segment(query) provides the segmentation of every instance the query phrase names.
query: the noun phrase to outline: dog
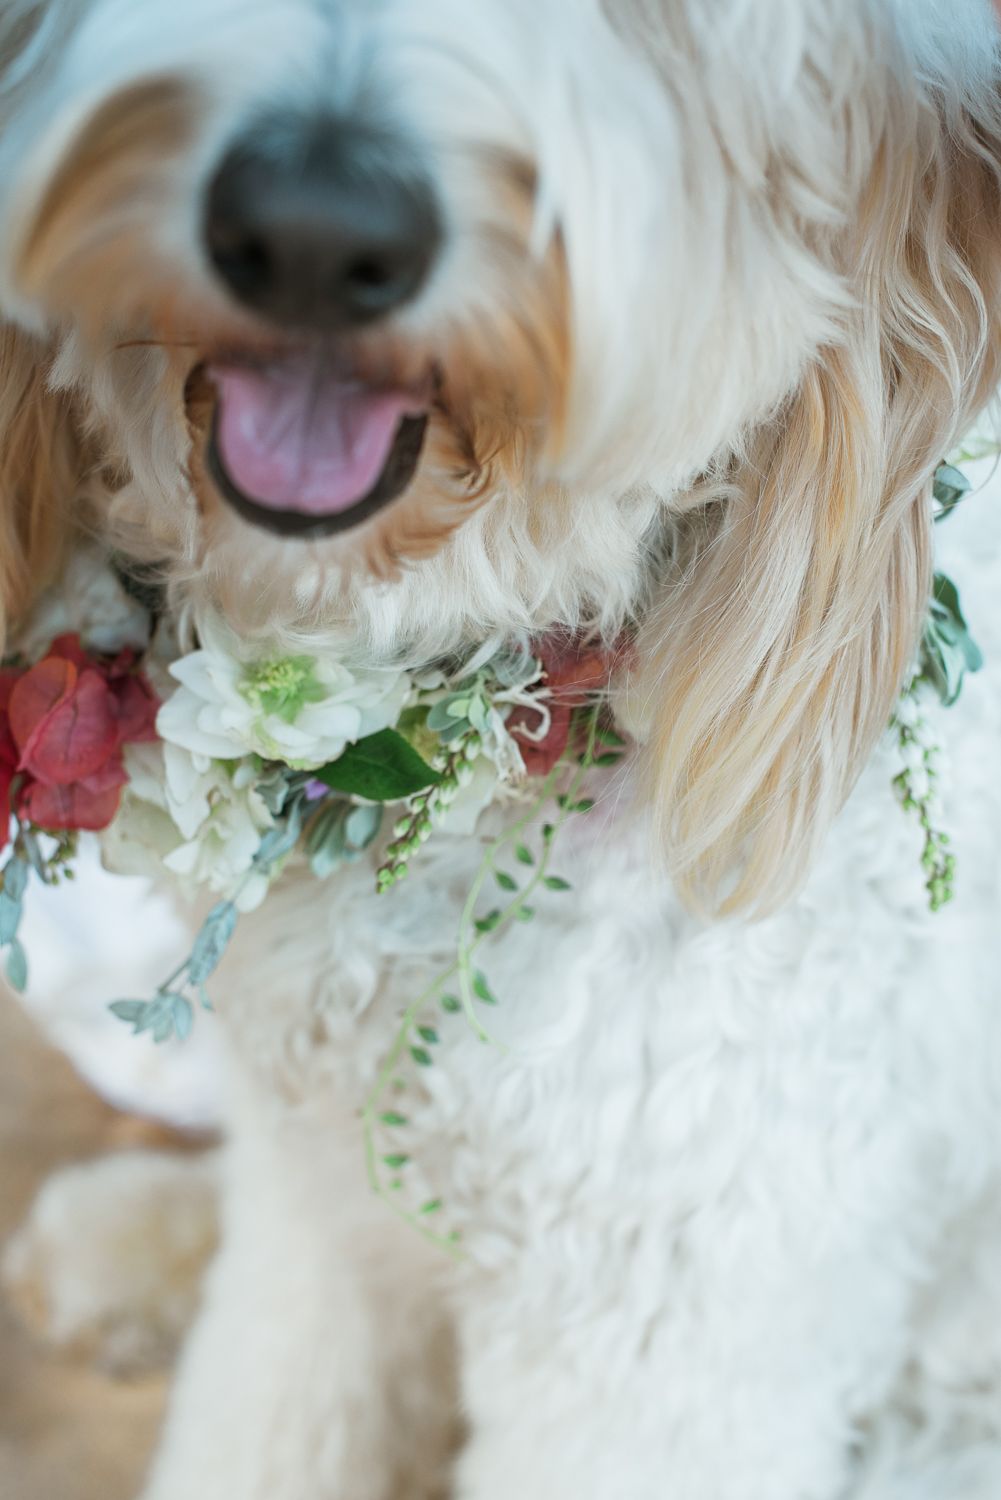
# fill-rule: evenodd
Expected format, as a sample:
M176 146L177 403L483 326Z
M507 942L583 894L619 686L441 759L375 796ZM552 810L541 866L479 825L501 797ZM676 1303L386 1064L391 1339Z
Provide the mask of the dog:
M417 668L515 634L633 642L613 694L634 748L566 838L575 886L491 954L495 1048L453 1018L411 1092L406 1149L462 1239L458 1257L414 1234L369 1190L358 1112L412 998L441 965L482 850L474 836L441 842L405 887L377 897L365 864L321 884L290 868L220 971L216 1005L227 1045L221 1247L209 1272L144 1500L383 1500L448 1494L471 1500L983 1500L1001 1487L1001 1067L997 928L1001 679L987 671L939 728L957 769L950 807L963 860L955 908L927 913L917 830L895 803L886 730L916 657L932 584L932 475L991 399L1001 377L1001 55L990 0L478 0L142 0L6 0L0 14L0 587L10 637L85 534L139 569L156 565L177 614L211 604L241 637ZM958 565L990 638L997 546L982 505ZM79 1214L129 1217L122 1169L102 1199L99 1170ZM53 1213L48 1262L71 1264L80 1229ZM333 491L318 482L336 431L351 451ZM252 431L271 409L292 435L265 454Z

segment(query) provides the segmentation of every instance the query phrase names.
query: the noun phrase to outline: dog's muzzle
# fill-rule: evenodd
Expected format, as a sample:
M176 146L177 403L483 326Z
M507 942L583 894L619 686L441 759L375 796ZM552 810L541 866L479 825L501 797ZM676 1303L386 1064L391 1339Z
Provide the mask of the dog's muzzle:
M365 384L338 354L346 335L385 320L418 295L434 266L442 241L441 218L432 188L395 141L362 125L326 118L274 115L232 146L208 187L203 234L211 268L228 293L290 351L275 358L221 361L208 367L219 397L207 457L218 491L244 518L283 536L319 537L357 526L401 495L415 477L427 426L431 382L419 389Z

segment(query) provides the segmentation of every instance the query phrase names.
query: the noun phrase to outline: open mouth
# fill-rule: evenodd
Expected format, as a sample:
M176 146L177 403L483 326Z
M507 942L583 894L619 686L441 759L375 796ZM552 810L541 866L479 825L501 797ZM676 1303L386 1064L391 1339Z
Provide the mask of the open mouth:
M356 527L402 495L413 480L421 456L428 420L429 392L366 385L326 366L318 355L307 352L260 364L214 363L207 369L218 395L207 455L211 475L222 496L245 520L285 537L320 538Z

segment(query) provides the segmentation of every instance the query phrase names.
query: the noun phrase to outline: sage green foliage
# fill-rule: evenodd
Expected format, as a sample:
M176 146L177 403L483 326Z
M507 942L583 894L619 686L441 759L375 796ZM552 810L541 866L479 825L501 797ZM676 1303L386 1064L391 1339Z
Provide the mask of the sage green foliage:
M933 485L933 497L936 507L935 519L938 521L946 519L971 490L971 483L961 470L952 465L944 463L937 470Z
M384 812L383 806L357 805L345 799L332 798L324 801L308 826L305 837L305 849L314 875L321 879L327 878L342 865L356 863L377 838L383 824Z
M978 672L983 667L983 656L971 634L962 610L958 591L955 585L945 574L935 575L933 594L922 642L920 676L934 687L945 707L952 706L958 700L966 674Z
M893 782L904 809L918 817L924 834L922 864L931 910L936 913L955 898L956 857L951 851L949 835L934 825L933 814L937 776L934 751L922 742L916 729L923 724L920 714L920 688L926 684L932 688L946 708L957 702L968 673L975 673L983 667L983 656L972 635L964 615L957 586L944 573L936 573L922 642L918 669L893 721L902 753L918 749L928 790L916 788L912 772L905 768ZM969 479L954 465L942 464L936 474L933 487L936 522L946 521L971 490Z
M193 1028L196 1005L207 1011L212 1009L206 985L219 966L235 933L239 915L237 902L248 881L255 876L270 877L297 845L302 833L305 802L302 777L290 781L287 795L274 799L285 809L277 825L264 836L249 873L232 899L218 903L208 915L189 955L159 988L151 1000L123 1000L114 1002L109 1008L112 1014L132 1027L134 1036L149 1033L156 1044L187 1039ZM193 999L185 990L194 991Z
M29 974L27 955L19 937L24 910L24 901L32 873L44 884L52 886L74 878L72 862L77 852L78 839L76 833L68 832L46 835L16 818L16 831L10 855L0 875L0 949L6 949L5 970L8 981L16 992L22 993L27 989Z

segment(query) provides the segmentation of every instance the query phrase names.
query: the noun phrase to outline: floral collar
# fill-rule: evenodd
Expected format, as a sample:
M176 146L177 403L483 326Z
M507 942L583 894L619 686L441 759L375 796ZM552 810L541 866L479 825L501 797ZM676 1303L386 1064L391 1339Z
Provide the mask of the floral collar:
M413 1001L361 1113L371 1187L398 1214L435 1242L454 1250L456 1235L437 1231L442 1202L406 1203L406 1067L431 1068L443 1020L460 1012L483 1040L491 1039L483 1018L497 1001L481 952L516 924L533 920L538 899L566 897L572 886L553 866L560 833L569 820L592 810L584 782L595 769L616 767L628 748L608 709L608 684L630 646L603 649L565 635L513 642L415 672L391 667L357 670L332 654L254 655L215 614L195 620L196 649L181 653L155 583L84 551L23 633L17 654L0 669L0 853L6 852L0 889L0 936L10 982L20 990L27 984L27 958L17 935L30 879L52 884L71 878L80 833L101 835L106 865L127 874L169 872L192 894L208 888L217 898L190 953L150 1000L116 1000L113 1014L157 1042L188 1037L198 1008L211 1008L207 986L225 954L241 913L259 906L295 854L322 880L383 842L376 889L387 893L406 878L429 838L473 832L482 811L498 799L512 805L502 834L483 844L482 860L462 910L453 957ZM919 820L924 834L922 861L933 911L953 897L956 860L939 825L937 750L923 707L929 695L955 703L965 674L981 665L951 580L937 575L919 662L891 723L903 767L893 782L904 808ZM934 487L939 520L949 515L970 486L960 471L943 465Z
M191 893L206 888L219 897L189 957L151 1001L117 1002L115 1014L159 1041L187 1034L241 913L259 905L293 853L302 854L319 880L362 856L382 838L377 888L386 893L407 876L423 845L437 832L471 832L485 806L500 798L542 815L549 800L555 804L548 831L591 804L578 794L583 773L618 763L626 747L607 706L607 687L627 645L607 650L558 633L538 642L522 640L415 672L394 667L355 669L332 654L253 655L220 617L207 613L195 622L196 650L180 653L154 580L86 551L75 559L59 593L45 600L0 676L0 811L0 850L8 850L0 896L0 938L12 983L23 988L28 966L17 933L31 875L49 884L70 876L80 833L101 833L106 864L127 874L169 872ZM936 755L922 707L928 693L954 703L966 673L981 665L953 583L938 575L919 665L892 722L904 766L894 782L905 808L919 817L925 836L923 859L931 905L937 909L953 897L955 862L938 820ZM943 465L934 484L938 518L949 516L970 486L960 470ZM485 936L529 909L475 914ZM516 862L532 862L522 842ZM564 884L545 870L551 891Z

